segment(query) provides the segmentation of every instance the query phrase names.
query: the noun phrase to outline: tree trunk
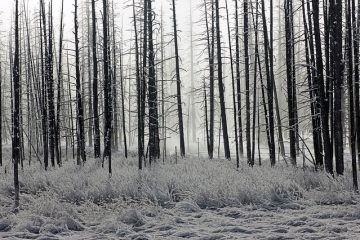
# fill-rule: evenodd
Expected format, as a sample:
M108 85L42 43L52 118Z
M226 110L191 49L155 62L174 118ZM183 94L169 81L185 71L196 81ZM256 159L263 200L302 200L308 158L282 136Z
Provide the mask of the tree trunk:
M76 77L76 94L77 116L77 151L79 155L77 157L77 164L80 165L82 160L82 164L86 161L85 148L85 144L84 121L84 114L82 98L81 83L80 72L79 53L79 49L78 26L77 13L78 9L77 0L75 0L75 10L74 17L75 33L75 45Z
M60 27L59 49L58 75L57 96L57 102L56 129L55 140L56 146L55 150L57 162L57 163L60 167L62 163L61 160L61 148L60 127L60 118L61 98L61 92L63 84L62 69L62 59L63 39L63 7L64 1L62 0Z
M235 140L236 160L236 165L238 169L239 167L239 159L238 140L237 121L237 109L236 100L235 83L234 74L232 49L231 40L231 31L230 27L229 18L228 4L227 0L225 1L226 5L227 24L228 32L229 49L230 57L231 74L232 86L233 108L234 113L233 114L234 120Z
M269 41L268 35L266 15L265 10L265 5L264 0L262 0L262 14L263 24L264 38L265 60L266 73L267 83L267 87L268 109L268 114L267 119L268 117L269 136L268 143L269 147L269 151L271 166L275 166L275 154L274 131L274 123L273 102L273 86L274 86L273 82L274 78L272 76L271 69L272 63L271 65L272 59L271 61L272 56L271 52L269 49L270 44Z
M110 72L110 48L109 44L108 23L108 5L107 0L103 0L103 53L104 65L103 63L104 71L104 116L105 120L104 129L104 146L103 165L106 157L108 160L108 166L109 174L112 175L111 154L111 135L112 107L112 103L111 88L112 84Z
M213 0L211 0L211 29L209 29L208 17L207 8L207 4L206 0L204 0L205 12L206 29L207 39L207 44L209 67L209 79L210 83L209 98L209 123L208 140L208 154L210 159L214 158L213 157L214 147L214 48L215 39L214 22L214 5ZM211 37L210 35L211 32Z
M18 164L20 160L20 148L21 144L20 131L20 90L19 57L19 17L18 4L18 0L15 0L15 7L15 43L14 62L12 72L13 76L13 87L14 95L13 114L14 114L13 121L13 156L14 178L14 211L17 212L19 211L19 194L20 196L18 173Z
M148 88L148 95L149 117L149 159L150 165L154 159L158 159L160 154L159 139L159 133L158 110L157 87L156 81L155 64L155 56L153 40L153 21L152 2L151 0L147 0L148 6L148 33L149 49L148 53L149 65Z
M224 92L225 90L223 82L222 63L221 43L220 24L219 4L219 0L215 0L216 22L216 30L217 48L217 52L218 74L218 83L220 102L221 118L223 135L224 147L225 158L230 160L230 154L229 141L228 134L227 121L226 112L225 101Z
M137 100L137 111L138 137L137 135L138 143L138 167L141 171L142 167L143 159L143 150L142 145L143 147L142 138L143 140L142 121L143 116L142 111L142 97L141 88L140 71L139 66L140 68L139 53L138 39L137 26L136 15L135 4L135 0L133 0L133 21L134 25L135 45L136 73L136 78Z
M353 185L355 190L358 190L357 168L356 139L356 127L355 123L354 100L354 96L353 73L354 69L353 62L353 38L353 34L352 17L355 21L354 15L351 14L355 11L355 5L354 0L347 0L346 19L346 32L347 46L346 53L348 62L347 75L349 103L349 107L350 133L350 146L352 163ZM353 24L355 24L354 20Z
M96 53L97 45L96 23L96 17L95 0L92 0L92 46L93 68L93 90L92 88L93 94L93 110L94 132L94 154L95 158L99 158L101 153L100 138L99 116L98 109L99 104L98 101L98 74L97 51Z
M285 10L285 21L286 43L286 74L287 78L288 110L289 132L290 144L290 156L292 165L296 166L296 113L295 98L296 92L294 91L295 87L295 80L294 75L295 67L293 64L293 54L294 56L293 47L294 42L293 27L293 15L292 4L290 0L285 0L284 8Z
M248 4L248 0L244 0L243 6L244 8L244 49L245 71L245 82L246 104L246 135L247 157L248 165L253 166L254 162L252 160L251 147L250 120L251 122L250 111L250 76L249 63L250 65L249 58L249 35Z
M331 51L333 55L333 68L334 90L334 138L335 154L336 170L337 174L343 175L344 170L343 147L343 132L342 109L342 103L343 71L344 65L343 67L342 44L342 2L333 0L334 11L331 14L333 15L330 22L331 28L330 34L331 46Z
M177 28L176 13L176 9L175 0L172 0L172 4L173 6L172 10L173 14L173 26L174 34L175 54L176 74L177 94L177 106L179 130L180 140L180 153L182 157L185 157L185 148L184 137L183 122L182 103L181 88L180 67L179 60L178 41Z
M239 132L239 151L242 156L243 153L243 138L242 117L241 112L242 108L241 103L241 92L240 71L240 50L239 37L239 33L238 4L238 0L235 0L235 27L236 57L235 61L236 65L236 72L237 92L237 112L238 116Z
M319 0L312 0L313 12L313 18L315 43L316 55L316 69L314 79L314 88L318 89L319 95L319 99L316 104L316 105L321 107L321 120L324 151L325 167L327 172L331 174L333 173L333 165L331 153L331 145L329 131L329 124L328 105L325 94L324 83L323 70L322 47L321 36L319 18Z

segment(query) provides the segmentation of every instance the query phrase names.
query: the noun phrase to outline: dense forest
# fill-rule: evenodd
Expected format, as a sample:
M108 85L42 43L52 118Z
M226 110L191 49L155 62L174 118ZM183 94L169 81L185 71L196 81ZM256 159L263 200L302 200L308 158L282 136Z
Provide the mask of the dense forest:
M61 9L53 9L53 0L40 0L30 4L25 1L14 0L12 4L11 26L1 26L0 51L0 69L1 133L0 174L8 174L13 169L15 211L19 210L20 191L19 176L29 166L34 165L47 171L57 171L68 161L81 168L96 158L112 178L114 170L113 163L129 157L140 171L154 168L173 159L185 162L190 158L228 159L235 168L285 165L289 168L301 168L305 171L321 171L333 178L352 172L353 190L358 191L357 167L360 167L360 115L359 80L360 8L356 0L269 0L206 0L190 1L190 15L187 26L179 25L178 9L182 7L181 1L168 1L160 6L151 0L137 0L125 1L120 9L114 0L73 0L66 4L72 5L71 19L64 19L64 0L60 1ZM122 11L130 15L129 26L118 26ZM189 29L185 44L182 38L185 34L178 29Z

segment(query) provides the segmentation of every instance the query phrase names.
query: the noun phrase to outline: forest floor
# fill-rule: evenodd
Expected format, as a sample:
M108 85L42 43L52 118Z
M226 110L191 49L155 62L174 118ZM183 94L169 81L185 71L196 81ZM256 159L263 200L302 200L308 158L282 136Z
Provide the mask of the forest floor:
M234 168L233 163L225 160L205 160L194 158L179 159L178 164L174 164L174 159L167 159L169 163L159 163L139 173L136 167L136 158L123 159L120 154L115 159L113 166L114 172L110 178L99 162L90 158L82 168L76 167L72 161L65 162L61 168L52 169L46 172L36 163L30 167L26 165L20 173L21 194L20 198L21 208L17 214L12 213L13 199L12 172L7 164L7 174L3 174L5 167L0 168L0 239L87 239L276 239L360 239L360 196L352 191L351 173L347 171L343 177L332 178L325 173L293 168L280 165L271 169L266 163L262 167L247 168L245 161L240 169Z

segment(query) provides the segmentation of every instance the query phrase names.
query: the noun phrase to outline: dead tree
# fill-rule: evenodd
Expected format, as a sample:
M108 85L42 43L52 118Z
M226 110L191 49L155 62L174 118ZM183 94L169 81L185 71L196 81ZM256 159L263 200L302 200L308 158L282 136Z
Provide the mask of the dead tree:
M3 118L2 111L2 103L3 105L2 98L2 86L3 82L2 77L2 66L1 57L0 60L0 168L3 164L2 155L3 141L2 136L2 116Z
M148 86L148 95L149 117L149 159L150 165L153 160L158 159L160 154L159 137L159 129L158 112L157 85L156 81L155 64L155 56L153 38L153 21L154 21L152 9L152 0L147 0L148 8L148 16L147 20L148 26L148 41L149 45L148 54L149 63Z
M61 5L61 10L60 27L59 48L58 70L58 75L57 96L57 101L56 122L55 145L56 143L55 151L57 162L58 165L61 166L61 148L60 127L60 119L61 99L61 93L63 85L62 63L63 38L63 15L64 1L62 0Z
M250 127L251 127L250 123L251 119L250 114L250 73L249 64L250 66L249 57L249 35L248 4L248 0L244 0L243 5L244 15L243 19L244 23L243 27L244 29L244 49L245 71L245 85L246 107L246 138L247 156L247 160L249 165L253 167L254 163L252 160L251 147L251 138Z
M106 157L109 163L109 174L112 174L111 157L111 138L112 128L111 124L112 120L112 96L111 91L112 81L110 73L110 48L109 44L108 21L108 5L107 0L103 0L103 57L104 65L103 63L104 71L103 69L104 75L104 122L105 120L104 127L104 144L103 165Z
M77 153L78 151L77 160L77 164L80 165L80 164L86 162L85 143L84 120L84 113L82 95L81 87L80 68L80 64L79 47L78 26L78 22L77 18L78 14L78 7L77 0L75 0L74 24L75 28L74 35L75 33L75 57L76 77L75 75L76 81L76 90L77 122Z
M135 55L136 63L135 61L136 67L135 65L136 71L136 78L137 100L137 119L138 129L137 133L138 143L138 167L141 171L142 167L143 159L143 150L142 145L143 147L142 138L143 140L142 134L143 136L142 125L142 118L144 117L142 113L142 102L141 104L142 99L141 88L142 90L141 84L140 73L139 48L138 39L137 26L136 15L135 4L135 0L133 0L133 22L134 26L135 44Z
M333 71L334 89L334 123L334 138L335 156L336 170L337 174L342 175L344 171L343 146L343 132L342 109L342 104L343 98L342 94L343 80L343 70L344 68L342 48L343 47L342 32L342 2L340 1L331 0L330 4L333 8L329 8L333 10L330 12L331 17L330 26L330 43L332 58L331 66Z
M93 66L93 85L92 83L93 90L92 88L93 96L93 110L94 132L94 154L95 158L99 158L101 154L100 137L99 116L98 105L99 107L98 98L98 70L97 49L97 42L96 21L96 15L95 0L92 0L91 5L92 3L92 52L93 62L92 60Z
M353 185L355 190L358 190L357 168L356 139L356 131L354 105L354 87L353 74L354 70L353 61L353 28L352 24L356 24L352 20L352 12L355 11L355 5L353 0L347 0L346 11L346 38L347 46L346 50L347 62L347 81L348 85L349 107L350 133L350 146L352 163Z
M214 4L213 0L211 0L211 26L209 30L208 12L207 7L207 2L208 1L204 0L205 12L206 29L207 43L208 56L209 66L209 82L210 80L209 89L209 122L208 126L209 130L207 134L208 136L207 144L208 148L208 154L210 159L214 158L213 157L214 147L214 118L215 114L214 101L215 100L214 91L215 68L214 64L215 42L215 37ZM207 114L206 117L207 119Z
M12 146L13 156L14 180L14 210L16 213L19 209L19 194L20 196L18 173L18 165L20 161L21 156L20 147L21 149L20 127L21 129L20 122L20 77L19 44L19 13L18 0L16 0L15 3L15 40L14 59L13 68L12 70L14 98L13 109L13 142Z
M265 6L265 4L264 0L262 0L262 12L261 12L263 24L264 41L265 59L265 64L267 84L267 89L268 111L268 115L266 116L268 119L269 137L268 141L270 160L272 166L276 165L275 164L275 152L274 131L274 123L273 100L274 102L273 95L273 90L274 84L273 82L274 78L272 77L271 68L271 58L273 57L270 50L269 49L270 44L269 41L267 25Z
M287 83L288 105L288 115L289 127L290 149L290 155L291 161L294 166L296 165L296 115L297 115L296 111L297 109L295 99L296 91L294 91L296 88L295 78L294 77L295 67L293 64L293 58L294 54L293 50L294 48L293 43L294 45L293 22L293 16L292 1L286 0L284 6L285 12L285 18L286 52L286 69Z
M319 18L320 20L319 5L320 5L319 0L312 0L313 23L313 27L315 44L316 64L316 69L314 79L314 85L318 88L319 96L318 100L316 105L321 107L321 121L323 141L324 151L325 167L327 171L331 174L333 173L333 166L331 150L331 144L329 130L329 121L328 99L325 93L324 81L323 70L323 58L322 49L323 45L321 39L320 25Z
M239 17L238 10L238 0L235 0L235 43L236 55L235 59L236 69L236 73L237 93L237 109L239 129L239 141L238 139L239 145L239 151L242 156L243 153L243 138L242 117L241 112L242 108L241 103L241 92L240 71L240 58L239 29L239 22L238 15Z
M218 83L220 102L221 118L223 135L224 147L225 157L226 159L230 159L230 154L229 141L227 123L226 111L225 102L224 92L225 90L223 82L222 61L221 44L220 23L219 4L219 0L215 0L216 23L216 31L217 53L218 75Z
M185 157L185 148L184 137L183 120L182 105L181 88L180 67L180 63L178 47L177 23L176 18L176 9L175 0L172 0L173 10L172 8L173 16L173 28L174 34L175 54L176 74L177 95L177 105L178 119L178 123L180 139L180 153L182 157Z
M231 75L232 85L233 111L234 111L233 115L234 119L235 140L236 160L236 165L238 169L239 167L239 159L238 140L237 121L237 108L236 101L235 82L234 76L233 57L232 52L231 35L231 31L230 27L229 18L228 4L227 0L225 1L226 7L227 24L228 34L229 47L230 59Z
M46 33L44 22L45 18L44 4L42 0L40 2L40 41L41 73L41 98L42 116L42 120L43 154L43 158L45 170L47 170L48 166L48 113L47 95L46 91L48 78L47 64L45 64L44 58L44 53L45 51L45 56L47 56L46 35L45 37L42 33Z

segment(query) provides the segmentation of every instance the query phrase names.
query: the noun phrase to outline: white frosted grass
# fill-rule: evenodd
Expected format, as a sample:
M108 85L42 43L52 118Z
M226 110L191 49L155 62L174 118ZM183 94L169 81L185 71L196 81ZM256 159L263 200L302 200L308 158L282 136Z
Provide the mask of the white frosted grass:
M226 160L217 160L179 159L178 164L156 164L139 172L136 165L136 158L127 160L119 158L113 161L113 174L110 179L106 167L101 169L101 164L93 159L88 160L83 167L79 167L70 162L65 162L63 167L44 171L38 165L25 168L20 174L20 180L21 192L34 196L45 194L50 197L65 202L80 204L87 201L99 204L115 201L129 201L142 202L164 206L170 205L182 200L191 200L201 208L234 207L245 205L255 205L270 206L303 200L321 204L339 204L346 203L350 204L357 198L352 189L351 173L346 171L344 177L333 178L324 172L315 172L311 170L302 171L301 167L297 169L280 165L272 168L266 165L261 167L257 166L250 168L245 164L236 170L233 163ZM12 179L12 174L0 175L0 191L10 196L13 190Z
M104 170L98 161L91 159L80 169L72 162L65 162L62 168L51 169L46 172L38 166L27 167L20 173L21 193L21 210L16 214L11 213L13 193L12 174L0 174L0 239L57 239L61 240L96 239L170 239L305 239L357 239L360 234L360 224L359 197L353 192L350 172L346 172L344 177L332 177L323 172L305 171L279 165L273 168L267 166L250 168L245 164L237 170L232 162L225 160L199 160L194 158L178 159L179 164L156 164L139 172L136 165L136 158L124 159L115 157L113 164L114 174L109 178L106 163Z

